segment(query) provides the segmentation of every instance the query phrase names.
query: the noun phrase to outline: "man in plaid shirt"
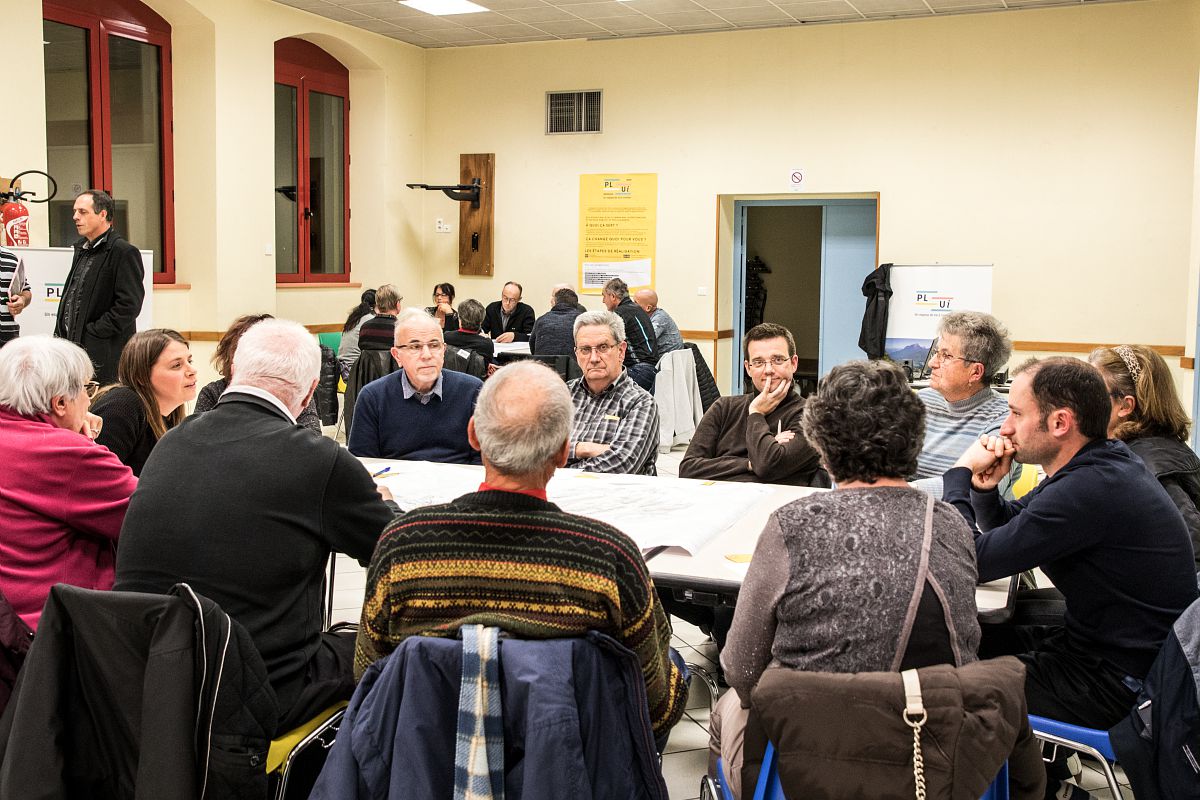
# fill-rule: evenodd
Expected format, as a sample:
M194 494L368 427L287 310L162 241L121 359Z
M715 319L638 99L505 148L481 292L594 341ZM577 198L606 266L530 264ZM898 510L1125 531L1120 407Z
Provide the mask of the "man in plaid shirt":
M623 367L626 348L624 321L611 311L597 311L581 314L574 322L575 354L584 376L569 383L575 415L570 438L571 445L567 467L596 472L654 475L659 427L658 411L653 397L632 380Z

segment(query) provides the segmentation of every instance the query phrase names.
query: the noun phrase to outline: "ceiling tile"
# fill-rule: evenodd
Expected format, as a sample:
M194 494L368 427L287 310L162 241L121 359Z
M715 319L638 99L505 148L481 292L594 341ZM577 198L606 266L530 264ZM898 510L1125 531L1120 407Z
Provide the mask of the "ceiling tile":
M504 43L517 43L539 41L553 41L558 39L550 34L538 34L540 35L528 36L504 37Z
M626 17L616 17L599 20L596 24L609 31L624 35L658 33L667 33L671 30L660 23L642 15Z
M536 37L541 35L541 32L529 26L522 24L513 23L511 24L488 26L481 26L473 29L490 36L501 39L509 40L522 37Z
M423 14L419 17L410 19L406 19L397 23L401 27L409 30L423 33L429 31L446 29L453 30L461 30L462 26L445 18L432 15Z
M692 11L701 10L701 5L691 0L633 0L629 4L635 10L650 15L662 13Z
M387 11L394 7L406 8L399 4L398 0L347 0L336 4L368 16L377 17L382 13Z
M703 7L710 10L717 11L730 8L755 8L774 7L774 3L769 0L697 0L698 4Z
M723 21L709 12L702 10L652 14L653 18L672 28L704 26L726 26Z
M844 0L818 0L814 2L794 3L785 4L779 3L781 9L797 20L809 20L839 18L851 18L862 19L861 15L857 12Z
M775 6L766 6L764 7L723 9L715 11L718 16L728 21L739 25L774 22L789 23L793 22L791 17Z
M492 11L505 12L514 9L551 8L541 0L480 0L479 4Z
M629 3L616 0L607 0L603 2L590 2L570 6L570 12L582 18L590 20L624 16L642 16L637 10L631 7Z
M425 47L435 44L437 40L419 33L403 31L389 34L388 35L392 38L412 44Z
M605 32L602 28L582 20L571 20L569 21L539 23L535 27L545 32L560 36L572 37L577 36L599 34Z
M1003 0L926 0L930 7L936 10L960 10L971 9L1000 9L1004 8Z
M461 27L453 30L447 29L428 31L423 32L428 36L444 42L453 43L460 43L470 41L478 41L486 38L490 38L476 31L466 28Z
M358 28L377 33L390 34L404 29L394 23L383 20L370 19L352 23L351 24Z
M921 11L928 13L928 8L922 0L849 0L849 4L864 15L898 13Z
M544 6L539 8L520 9L502 12L510 19L526 23L537 24L542 22L561 21L575 19L572 15L558 8Z
M354 10L337 6L329 5L327 9L322 9L320 12L321 16L337 21L350 22L368 19L369 17Z
M464 14L439 15L441 19L450 20L465 27L476 28L487 25L509 24L512 20L499 12L489 11Z

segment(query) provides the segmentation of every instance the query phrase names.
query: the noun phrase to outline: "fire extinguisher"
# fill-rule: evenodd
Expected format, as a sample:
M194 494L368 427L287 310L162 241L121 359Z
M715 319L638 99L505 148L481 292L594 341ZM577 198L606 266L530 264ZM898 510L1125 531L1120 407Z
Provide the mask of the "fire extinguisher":
M0 191L0 221L4 234L3 238L8 246L27 247L30 243L28 223L29 219L29 210L22 201L26 197L36 197L36 192L22 190L16 188L17 181L25 175L36 174L45 176L49 184L49 194L44 200L30 200L30 202L47 202L57 194L57 184L49 174L38 170L29 170L20 173L11 180L9 190L5 192Z
M25 247L29 245L28 221L29 217L29 209L17 199L12 199L0 206L0 221L3 225L6 242L8 246Z

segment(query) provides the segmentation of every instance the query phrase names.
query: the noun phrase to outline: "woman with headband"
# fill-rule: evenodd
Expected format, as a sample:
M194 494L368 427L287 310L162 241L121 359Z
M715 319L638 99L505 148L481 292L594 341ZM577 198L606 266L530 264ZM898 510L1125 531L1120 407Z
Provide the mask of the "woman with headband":
M1167 364L1156 351L1144 345L1120 345L1112 348L1099 348L1090 353L1089 360L1101 373L1109 390L1112 406L1108 429L1108 437L1122 440L1142 459L1164 487L1180 511L1190 531L1199 570L1200 560L1200 460L1187 443L1190 422L1178 396Z

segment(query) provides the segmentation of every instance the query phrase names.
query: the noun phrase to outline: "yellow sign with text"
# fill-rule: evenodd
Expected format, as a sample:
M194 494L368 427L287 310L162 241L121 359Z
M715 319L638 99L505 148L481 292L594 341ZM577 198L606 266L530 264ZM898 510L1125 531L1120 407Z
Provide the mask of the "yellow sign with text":
M621 278L633 290L653 287L656 239L657 175L652 173L626 174L606 173L580 175L579 285L583 294L600 294L605 284L612 278Z

